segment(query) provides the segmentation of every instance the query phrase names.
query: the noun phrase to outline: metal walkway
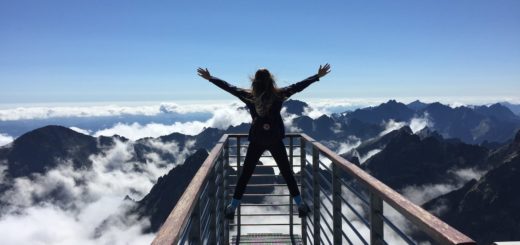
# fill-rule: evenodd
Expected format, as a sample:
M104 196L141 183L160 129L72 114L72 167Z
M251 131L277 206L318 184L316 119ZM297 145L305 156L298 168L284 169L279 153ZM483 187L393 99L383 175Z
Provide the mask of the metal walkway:
M257 234L244 234L239 237L235 235L232 239L232 244L236 244L239 241L240 244L263 245L293 245L291 244L299 245L303 244L300 236L296 235L290 236L292 235L277 233L259 233Z
M300 187L302 198L311 208L311 214L304 219L298 218L297 213L283 181L273 173L272 167L276 166L271 156L265 153L260 160L265 164L257 166L234 220L230 221L224 218L223 211L231 196L247 147L247 134L224 134L200 168L154 239L153 244L333 244L416 244L426 240L433 244L445 244L472 245L474 241L415 204L364 171L305 134L287 134L286 141L288 155Z

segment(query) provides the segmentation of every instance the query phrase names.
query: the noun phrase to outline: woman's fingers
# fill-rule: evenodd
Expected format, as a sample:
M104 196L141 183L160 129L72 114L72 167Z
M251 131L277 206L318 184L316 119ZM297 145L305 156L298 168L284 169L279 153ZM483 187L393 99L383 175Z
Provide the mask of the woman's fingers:
M208 69L206 68L204 69L199 67L197 70L199 76L203 77L204 79L208 79L210 78L210 74Z
M330 64L326 63L325 65L320 65L318 73L319 76L322 77L326 75L330 72Z

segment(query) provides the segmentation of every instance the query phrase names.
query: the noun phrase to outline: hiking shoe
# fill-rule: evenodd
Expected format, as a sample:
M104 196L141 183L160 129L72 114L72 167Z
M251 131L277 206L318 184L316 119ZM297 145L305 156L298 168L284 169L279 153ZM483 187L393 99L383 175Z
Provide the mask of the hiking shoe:
M307 216L307 215L310 211L309 207L304 203L303 203L299 206L298 207L298 217L302 218Z
M234 218L235 212L235 208L232 207L231 204L227 206L225 210L225 218L231 220L235 219Z

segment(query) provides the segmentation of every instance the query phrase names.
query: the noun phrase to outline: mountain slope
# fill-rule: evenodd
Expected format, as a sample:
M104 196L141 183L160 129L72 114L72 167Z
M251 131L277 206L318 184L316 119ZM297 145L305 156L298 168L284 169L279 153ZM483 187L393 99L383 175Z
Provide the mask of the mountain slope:
M458 169L472 168L483 169L489 168L485 165L488 153L486 148L474 145L470 145L456 141L449 141L433 137L427 137L423 139L407 130L399 130L397 135L395 133L384 149L366 161L362 167L372 175L391 187L398 190L404 187L412 185L421 185L439 183L445 183L456 178L449 173Z
M467 234L481 244L489 244L495 241L509 241L520 240L520 137L520 130L516 136L514 141L507 147L502 148L493 154L490 158L494 160L503 159L498 167L490 171L479 180L470 182L463 187L457 190L437 198L425 204L424 207L429 210L436 213L442 219L449 224Z
M0 160L5 159L8 165L8 176L12 178L24 176L28 176L34 173L42 173L57 166L61 161L70 160L75 168L88 168L92 165L88 157L92 154L96 154L100 152L100 148L98 147L96 138L82 134L65 127L51 125L31 131L21 136L14 141L10 147L5 147L0 149Z
M193 177L209 154L205 149L199 149L185 160L183 164L171 169L168 174L159 178L157 182L143 199L138 202L136 211L141 217L148 216L151 223L150 231L157 231L165 220L191 181Z

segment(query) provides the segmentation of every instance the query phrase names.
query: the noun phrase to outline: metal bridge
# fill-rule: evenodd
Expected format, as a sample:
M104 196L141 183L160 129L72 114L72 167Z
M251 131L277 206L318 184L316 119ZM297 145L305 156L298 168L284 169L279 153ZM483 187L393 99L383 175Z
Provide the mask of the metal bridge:
M426 240L431 244L476 244L473 240L445 223L370 175L354 164L344 159L322 144L303 134L287 134L285 140L288 156L300 188L302 198L312 210L305 219L298 218L295 206L286 189L285 182L275 181L271 183L249 184L241 204L238 209L234 220L226 220L223 212L232 195L237 175L240 171L247 147L247 134L226 134L222 136L196 174L151 244L333 244L418 244ZM267 151L261 158L263 165L258 165L252 178L276 177L276 174L258 174L259 169L277 167ZM272 192L249 193L251 189L258 190L269 187ZM254 201L248 202L247 198L264 198L262 202Z

